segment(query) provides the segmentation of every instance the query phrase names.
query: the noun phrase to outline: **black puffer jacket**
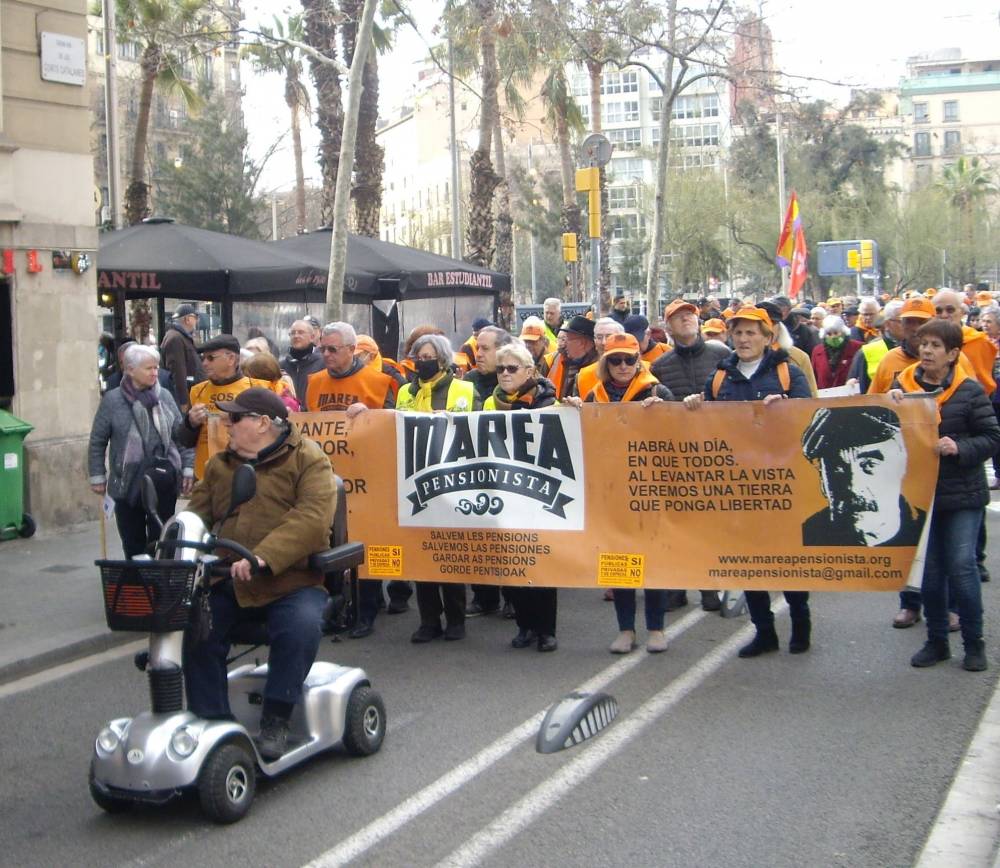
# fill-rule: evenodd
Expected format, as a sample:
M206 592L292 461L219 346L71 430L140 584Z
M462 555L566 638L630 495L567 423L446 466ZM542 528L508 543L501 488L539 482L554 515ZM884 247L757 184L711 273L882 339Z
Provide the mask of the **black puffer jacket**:
M730 351L723 343L715 341L707 342L700 335L694 344L688 347L675 345L673 351L663 354L651 366L651 373L671 391L674 400L680 401L690 394L702 392L707 378L713 373L720 361L728 356Z
M970 378L963 381L940 409L939 435L951 437L957 444L959 450L957 456L941 456L934 508L940 510L979 509L991 502L983 463L1000 450L1000 429L990 401L981 385L975 379Z

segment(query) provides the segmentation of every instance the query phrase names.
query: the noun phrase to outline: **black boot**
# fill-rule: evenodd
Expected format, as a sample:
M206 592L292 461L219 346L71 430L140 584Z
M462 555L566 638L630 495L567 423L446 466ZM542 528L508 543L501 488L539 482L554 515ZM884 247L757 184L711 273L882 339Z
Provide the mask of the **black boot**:
M974 672L985 671L988 667L985 651L985 643L983 639L979 639L965 643L965 654L962 666L965 670Z
M674 611L688 605L686 590L668 590L667 595L665 608L668 613Z
M911 657L911 666L919 668L925 668L950 659L951 656L949 644L947 639L928 639L923 648Z
M792 630L788 648L790 654L800 654L806 652L810 647L811 621L808 617L792 621Z
M757 631L754 638L751 642L739 649L738 656L741 658L749 658L758 656L764 653L777 651L779 647L778 638L772 623L771 625L757 627Z

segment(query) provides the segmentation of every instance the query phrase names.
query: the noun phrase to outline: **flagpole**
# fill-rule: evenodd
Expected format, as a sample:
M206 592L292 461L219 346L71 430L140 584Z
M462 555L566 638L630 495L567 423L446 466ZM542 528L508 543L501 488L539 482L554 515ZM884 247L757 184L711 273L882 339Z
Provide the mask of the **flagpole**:
M778 205L779 233L783 228L786 199L785 188L784 153L782 129L782 116L779 109L775 114L776 134L777 168L778 190ZM781 267L781 294L786 296L789 280L789 267Z

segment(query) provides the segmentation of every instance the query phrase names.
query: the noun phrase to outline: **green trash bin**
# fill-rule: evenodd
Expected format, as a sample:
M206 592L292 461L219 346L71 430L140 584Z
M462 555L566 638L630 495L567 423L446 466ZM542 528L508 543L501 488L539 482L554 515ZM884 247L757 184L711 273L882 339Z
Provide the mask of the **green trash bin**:
M4 410L0 410L0 455L2 462L0 469L0 540L9 540L17 536L29 537L34 534L36 527L35 522L29 514L24 512L23 440L33 430L33 426Z

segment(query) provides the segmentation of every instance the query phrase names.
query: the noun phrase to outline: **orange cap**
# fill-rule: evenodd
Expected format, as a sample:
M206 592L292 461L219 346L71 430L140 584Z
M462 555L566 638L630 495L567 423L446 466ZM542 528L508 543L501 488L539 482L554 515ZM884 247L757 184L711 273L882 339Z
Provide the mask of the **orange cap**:
M523 327L519 336L522 340L536 340L546 338L545 332L543 327L534 323L527 323L522 326Z
M992 293L985 291L981 291L976 294L976 300L982 304L991 304L994 300Z
M748 306L737 311L729 321L731 324L738 320L749 320L758 321L764 323L768 329L773 329L773 324L771 319L766 310L761 308Z
M924 291L924 296L927 298L932 298L936 293L936 289L932 288L929 288Z
M355 355L361 352L365 352L380 353L378 345L371 336L363 334L358 334L356 340Z
M718 334L726 331L726 325L723 320L716 318L711 318L704 323L701 329L702 333L714 333ZM734 311L734 317L736 314Z
M934 318L936 314L933 305L929 300L918 296L907 299L904 303L900 313L900 318L929 319Z
M688 310L696 314L698 313L698 307L691 302L680 299L676 299L668 305L664 312L664 319L669 320L675 314L683 310Z
M608 336L605 341L605 348L603 354L603 358L612 353L640 354L640 347L638 341L633 335L626 333L619 333Z

